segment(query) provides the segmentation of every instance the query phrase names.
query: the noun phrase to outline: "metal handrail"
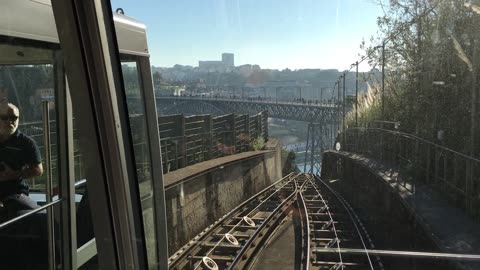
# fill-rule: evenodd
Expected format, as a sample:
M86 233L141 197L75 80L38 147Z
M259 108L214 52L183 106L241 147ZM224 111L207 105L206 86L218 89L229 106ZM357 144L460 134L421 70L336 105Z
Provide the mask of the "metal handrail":
M413 134L406 133L397 131L384 129L380 128L375 128L354 127L346 129L347 133L350 130L376 130L388 133L395 135L400 135L404 137L420 141L431 145L451 153L458 155L476 162L480 162L480 159L475 158L454 150L441 145L435 143L431 141L424 139Z
M453 203L460 204L475 218L480 218L480 213L476 206L480 201L476 195L478 182L478 172L480 172L480 160L476 158L412 134L380 128L349 128L345 130L345 136L341 136L345 151L359 154L375 159L388 166L392 165L397 168L389 172L391 178L410 192L415 193L416 185L422 183L436 188L441 187L440 192L451 199Z
M0 230L6 227L23 219L34 214L46 209L59 203L63 201L64 199L62 198L60 199L58 199L50 203L44 205L38 208L16 217L5 222L1 224L0 225Z

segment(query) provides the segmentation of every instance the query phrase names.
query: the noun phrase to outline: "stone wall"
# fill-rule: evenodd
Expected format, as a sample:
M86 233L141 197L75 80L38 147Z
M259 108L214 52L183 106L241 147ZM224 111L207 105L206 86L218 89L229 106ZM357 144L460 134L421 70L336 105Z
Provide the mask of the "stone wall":
M176 177L165 175L167 184L166 191L167 227L168 231L169 253L171 255L207 227L228 212L250 197L281 178L281 147L277 140L270 139L266 150L234 155L195 165L184 172L180 170L175 172Z

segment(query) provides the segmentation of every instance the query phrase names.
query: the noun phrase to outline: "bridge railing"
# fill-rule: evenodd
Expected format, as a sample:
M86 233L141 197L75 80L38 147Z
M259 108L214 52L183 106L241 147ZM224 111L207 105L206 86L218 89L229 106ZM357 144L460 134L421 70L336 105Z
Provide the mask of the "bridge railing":
M182 115L158 116L163 168L165 174L172 171L204 161L220 157L252 150L251 147L253 141L261 137L266 141L268 138L268 113L265 111L253 116L242 114L230 114L212 118L210 115L199 115L186 117Z
M415 186L419 183L430 186L440 192L454 204L465 209L476 218L480 219L480 196L480 160L410 134L378 128L351 128L346 130L342 150L359 154L379 161L391 168L390 177L411 192L415 192Z
M222 96L218 95L210 96L194 96L186 95L182 96L166 95L157 95L157 98L170 99L185 99L208 100L227 101L250 102L256 102L276 104L301 105L309 106L330 107L341 105L342 103L337 101L336 99L328 99L320 100L316 99L294 98L277 98L269 96L270 97L250 97L228 96Z

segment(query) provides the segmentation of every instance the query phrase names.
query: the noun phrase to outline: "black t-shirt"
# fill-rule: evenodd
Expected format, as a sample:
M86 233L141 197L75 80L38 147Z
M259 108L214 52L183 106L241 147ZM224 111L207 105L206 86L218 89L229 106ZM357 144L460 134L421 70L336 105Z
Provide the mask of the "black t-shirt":
M25 165L32 164L39 164L42 162L40 153L36 144L33 139L17 130L8 140L3 143L0 143L0 170L2 170L5 165L16 171L22 169ZM9 195L23 193L28 195L29 189L27 182L22 178L8 181L0 181L0 199Z

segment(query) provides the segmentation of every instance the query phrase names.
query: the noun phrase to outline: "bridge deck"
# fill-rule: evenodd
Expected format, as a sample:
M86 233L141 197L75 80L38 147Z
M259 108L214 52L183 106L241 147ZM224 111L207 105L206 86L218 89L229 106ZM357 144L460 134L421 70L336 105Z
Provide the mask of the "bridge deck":
M300 121L306 121L318 123L322 123L326 125L336 123L341 112L341 108L340 104L326 103L305 103L268 100L255 100L216 98L175 97L164 97L160 96L156 98L157 100L157 107L160 115L184 114L188 115L201 114L213 114L218 115L232 113L240 113L253 115L263 111L268 111L269 117Z

